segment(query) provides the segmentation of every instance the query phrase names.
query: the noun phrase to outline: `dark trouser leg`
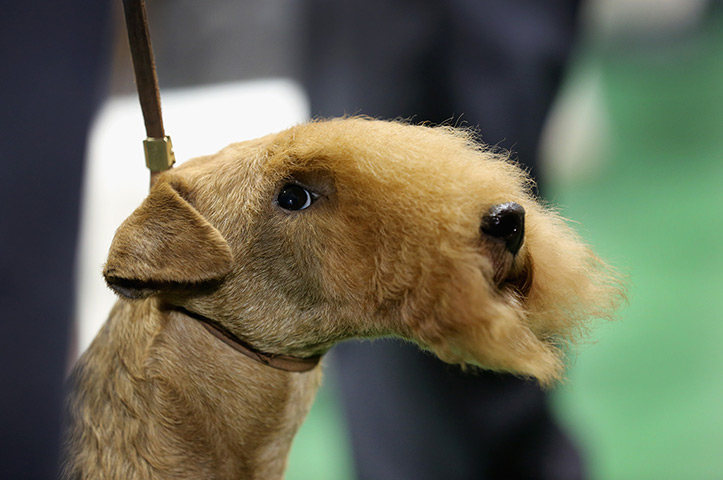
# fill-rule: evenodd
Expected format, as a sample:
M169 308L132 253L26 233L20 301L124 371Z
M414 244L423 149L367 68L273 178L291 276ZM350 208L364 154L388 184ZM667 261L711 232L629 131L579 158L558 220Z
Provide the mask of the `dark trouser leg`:
M541 2L534 0L485 1L473 0L405 0L391 1L307 0L307 47L305 80L314 115L327 116L361 113L383 118L412 117L414 121L459 122L479 127L483 141L513 149L536 174L536 152L543 121L554 96L573 41L577 1ZM556 424L537 385L510 376L491 374L465 375L410 346L386 341L373 343L352 343L337 347L334 354L348 418L356 462L360 479L432 479L531 478L576 479L583 477L581 461L575 447Z
M60 433L63 380L67 362L67 349L74 298L73 285L74 254L77 234L81 180L87 130L99 92L99 75L105 55L108 3L95 0L61 2L45 0L30 2L8 2L0 18L0 42L3 46L1 68L2 124L0 152L0 312L2 327L0 344L0 477L10 479L48 479L56 477Z

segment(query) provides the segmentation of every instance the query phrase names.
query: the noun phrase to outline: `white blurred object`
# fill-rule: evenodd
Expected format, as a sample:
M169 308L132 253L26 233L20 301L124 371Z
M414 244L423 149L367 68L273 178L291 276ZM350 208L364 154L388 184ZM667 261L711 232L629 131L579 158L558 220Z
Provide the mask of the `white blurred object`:
M145 166L142 143L145 136L144 126L138 98L134 95L111 98L103 105L93 123L87 149L77 273L76 317L78 352L85 350L105 321L116 297L105 285L101 273L112 238L117 227L141 202L148 192L149 174ZM283 129L307 119L309 114L308 102L302 88L291 80L275 79L162 91L163 116L166 133L172 137L176 159L179 163L190 158L215 152L233 142L254 138Z
M565 88L553 106L543 131L540 146L540 160L545 172L544 177L552 184L561 184L584 180L594 177L600 170L607 157L610 131L609 119L604 97L602 75L599 65L589 64L582 67L573 76L569 86Z
M701 21L710 0L592 0L585 3L584 16L587 24L593 31L602 35L607 38L665 36L694 27Z
M589 62L576 68L568 84L554 104L542 134L540 149L540 159L545 169L545 178L551 183L568 183L590 179L599 173L606 159L611 126L604 96L601 67L593 62ZM600 36L609 41L623 41L627 47L636 40L671 38L677 33L695 28L700 22L709 4L709 0L592 0L585 4L584 22L594 35Z

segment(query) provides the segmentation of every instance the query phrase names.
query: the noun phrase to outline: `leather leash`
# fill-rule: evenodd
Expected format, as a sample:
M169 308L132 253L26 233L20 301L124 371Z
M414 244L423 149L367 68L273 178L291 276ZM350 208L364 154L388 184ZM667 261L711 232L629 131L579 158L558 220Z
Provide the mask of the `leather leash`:
M144 0L123 0L124 11L129 43L139 98L144 119L147 137L144 141L144 150L147 166L151 172L151 185L153 184L158 173L170 169L175 162L175 158L170 137L165 135L162 117L160 96Z
M124 10L129 43L138 93L144 120L147 137L143 142L147 166L151 172L151 187L160 172L170 169L176 161L170 137L165 134L162 117L160 95L144 0L123 0ZM291 372L305 372L317 367L322 356L303 358L262 352L237 337L209 318L177 307L179 311L198 321L214 336L235 350L260 363L281 370Z

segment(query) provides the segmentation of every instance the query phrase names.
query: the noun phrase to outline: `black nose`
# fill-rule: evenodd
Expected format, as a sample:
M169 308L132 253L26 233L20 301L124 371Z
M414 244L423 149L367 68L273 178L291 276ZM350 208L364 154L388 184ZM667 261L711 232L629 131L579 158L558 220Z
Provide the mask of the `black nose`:
M513 202L494 205L482 219L481 231L487 235L504 241L506 249L515 256L521 248L524 238L524 225L525 209L520 205Z

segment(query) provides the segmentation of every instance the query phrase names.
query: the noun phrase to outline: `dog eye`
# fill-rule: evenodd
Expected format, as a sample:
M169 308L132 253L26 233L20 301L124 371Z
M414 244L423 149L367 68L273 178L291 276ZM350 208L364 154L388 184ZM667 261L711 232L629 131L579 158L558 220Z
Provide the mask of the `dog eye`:
M300 185L294 184L287 184L282 188L277 197L277 202L280 207L286 210L295 211L306 209L312 204L316 197L316 195Z

